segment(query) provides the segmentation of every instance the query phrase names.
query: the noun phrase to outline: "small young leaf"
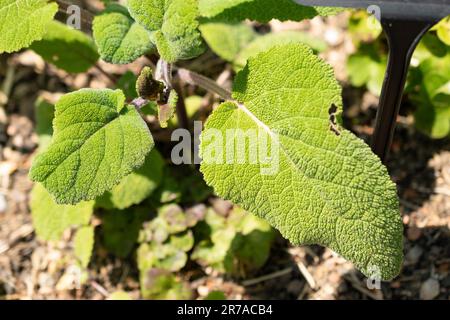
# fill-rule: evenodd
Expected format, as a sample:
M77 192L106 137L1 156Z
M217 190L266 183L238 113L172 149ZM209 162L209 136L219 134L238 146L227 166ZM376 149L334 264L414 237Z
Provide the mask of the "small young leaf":
M199 22L197 21L198 11L197 0L128 0L128 5L131 16L149 31L153 32L152 37L160 55L163 59L171 63L180 60L193 58L203 53L205 48L198 30Z
M209 22L200 24L200 30L204 39L212 50L223 59L227 61L234 61L238 53L252 41L257 35L251 26L241 23L232 24L220 22Z
M94 226L85 226L77 230L74 240L74 252L76 256L79 260L82 267L85 268L88 266L92 253L94 246Z
M141 72L136 82L136 91L138 95L143 98L148 100L155 101L159 100L164 91L165 86L163 82L153 79L153 70L149 67L144 67Z
M162 179L164 160L156 149L153 149L147 156L143 165L126 177L110 191L107 191L106 193L96 200L96 206L107 209L111 209L115 208L120 209L124 209L136 204L140 203L152 194L152 193L159 185Z
M191 298L192 294L187 283L177 279L175 275L166 270L160 269L150 269L152 270L147 270L141 273L140 279L142 295L144 299L163 300L187 300Z
M156 31L160 29L164 22L165 18L165 10L169 1L165 0L128 0L127 3L128 8L131 15L134 19L148 30L152 31Z
M240 70L245 66L248 59L254 57L258 54L278 45L293 43L303 43L311 47L314 51L319 52L326 50L326 43L320 39L314 38L305 33L294 31L282 31L284 32L272 33L258 37L244 48L239 53L234 61L235 69Z
M181 207L175 204L170 204L159 208L158 212L158 216L166 221L167 225L167 231L171 234L173 234L186 231L189 226L190 221L187 216L183 211Z
M171 246L177 249L182 251L187 252L191 250L194 244L194 238L191 230L186 230L188 231L178 234L177 234L170 236L170 238L169 242Z
M108 89L101 90L89 89L83 89L77 92L69 93L62 97L56 105L54 124L54 136L51 144L46 152L36 157L30 172L30 176L33 181L41 182L55 197L57 202L63 204L73 204L83 200L91 200L102 194L119 183L121 179L143 164L146 156L153 147L154 143L150 132L146 124L133 106L125 105L125 97L119 89L115 91Z
M137 253L138 257L138 263L140 271L149 270L155 268L163 269L168 271L175 272L180 270L186 265L188 258L186 252L175 247L170 244L164 244L150 243L152 244L143 243L139 248Z
M94 38L99 50L102 59L109 63L120 64L126 64L134 61L141 56L155 49L150 39L151 34L147 30L137 23L130 17L119 10L106 10L106 12L94 18L93 25L93 32Z
M351 261L365 274L370 275L375 271L381 279L391 279L399 273L402 261L402 226L396 189L380 160L362 140L340 127L340 135L330 129L329 109L331 105L341 106L341 89L333 75L333 70L304 45L291 44L276 47L249 60L247 67L237 75L232 95L239 103L226 102L215 110L208 120L201 139L202 172L206 181L213 186L217 194L238 204L268 221L294 244L319 244L327 246ZM242 151L246 160L242 163L239 154L223 159L225 152L220 156L214 155L215 147L224 148L224 144L217 136L218 129L224 138L228 129L254 130L257 140L249 144L255 146L267 145L266 155L260 156L256 162L250 162L251 149L246 144ZM226 141L227 145L234 141Z
M178 100L178 95L176 91L175 90L171 90L167 104L164 104L158 105L158 118L161 128L167 128L169 120L170 120L174 117Z
M228 21L241 21L246 19L255 20L264 23L274 19L284 21L288 20L299 21L312 18L318 15L326 16L335 14L343 10L338 8L318 7L314 8L300 5L291 0L199 0L199 8L201 16L211 18L213 17L219 20Z
M270 253L270 249L274 238L274 234L273 230L267 222L239 208L235 208L226 219L215 212L211 210L207 213L205 221L211 231L210 238L206 241L202 241L195 249L191 257L196 260L201 264L210 266L221 272L225 272L236 275L256 270L264 265L268 258Z
M48 241L53 241L60 240L63 232L68 228L72 226L84 225L88 223L93 213L94 201L80 203L75 206L69 205L58 205L53 199L46 189L40 184L35 184L31 193L30 207L33 220L33 225L39 238Z
M48 62L70 73L80 73L86 71L95 64L99 57L96 47L92 39L83 33L60 22L54 21L49 23L47 31L42 40L33 43L30 48L43 57Z
M29 46L33 41L40 40L46 32L48 23L52 20L58 9L57 3L50 3L46 0L0 0L0 54L4 52L13 52Z

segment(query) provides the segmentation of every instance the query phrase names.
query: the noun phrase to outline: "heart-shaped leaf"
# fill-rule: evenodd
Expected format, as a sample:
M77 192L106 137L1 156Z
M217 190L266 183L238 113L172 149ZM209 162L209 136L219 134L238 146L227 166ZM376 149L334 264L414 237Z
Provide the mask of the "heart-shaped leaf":
M55 198L58 203L65 204L73 204L83 200L91 200L109 190L121 181L121 179L143 164L146 156L153 147L154 143L150 132L146 124L133 106L125 105L125 98L122 91L106 89L102 90L88 89L83 89L76 92L67 94L60 99L55 108L54 133L52 143L45 152L36 157L30 172L31 179L42 183Z
M294 244L318 244L327 246L351 261L366 275L375 275L383 279L391 279L399 273L402 260L402 224L395 184L391 181L386 169L378 158L363 141L335 123L333 113L341 104L341 89L334 77L332 68L319 59L306 45L290 44L273 48L250 59L246 67L238 74L234 84L233 95L237 102L226 102L215 110L208 120L201 138L202 170L206 182L213 186L217 194L238 204L268 221Z

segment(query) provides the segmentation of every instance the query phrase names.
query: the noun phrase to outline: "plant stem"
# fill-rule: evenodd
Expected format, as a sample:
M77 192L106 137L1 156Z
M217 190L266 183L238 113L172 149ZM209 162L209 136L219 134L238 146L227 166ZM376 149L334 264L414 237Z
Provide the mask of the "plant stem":
M94 66L97 70L105 76L114 84L116 83L117 79L113 76L107 72L97 63L95 63Z
M178 97L176 109L177 116L180 128L189 129L189 120L184 100L184 96L182 88L180 83L178 81L174 86L174 90L176 90Z
M149 101L143 98L139 97L131 101L131 105L135 106L138 110L139 110L149 103Z
M183 81L192 85L196 85L208 91L212 92L216 94L225 100L232 100L232 96L230 92L222 87L214 81L206 77L186 69L180 68L178 71L178 77Z

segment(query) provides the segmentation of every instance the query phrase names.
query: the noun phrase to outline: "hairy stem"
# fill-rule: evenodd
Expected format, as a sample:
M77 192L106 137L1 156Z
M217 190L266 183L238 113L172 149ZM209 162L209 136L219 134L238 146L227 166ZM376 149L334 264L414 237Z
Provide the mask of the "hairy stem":
M178 97L176 109L177 116L180 127L185 129L189 129L189 119L187 113L186 107L185 105L183 92L181 84L179 82L174 85L174 90L176 90Z
M139 110L148 104L149 102L148 100L141 97L139 97L135 99L129 103L134 106Z
M230 92L222 87L214 81L206 77L186 69L180 68L178 71L178 77L183 81L192 85L198 86L208 91L212 92L216 94L225 100L232 100L231 92Z
M114 84L116 83L117 79L112 75L106 71L97 63L95 63L94 66L97 70L105 76Z

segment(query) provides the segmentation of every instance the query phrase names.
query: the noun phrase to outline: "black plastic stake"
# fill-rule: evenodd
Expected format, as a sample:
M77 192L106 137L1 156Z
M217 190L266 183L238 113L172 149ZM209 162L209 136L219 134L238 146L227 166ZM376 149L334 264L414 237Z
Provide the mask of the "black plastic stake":
M417 45L424 34L437 22L387 19L382 19L381 23L388 40L389 48L389 57L387 69L380 98L379 108L377 113L375 130L372 138L372 142L371 146L374 153L378 155L384 163L391 145L396 125L396 120L399 112L406 79L412 55Z
M348 7L365 9L376 16L381 22L389 43L389 60L379 104L374 134L372 140L372 149L380 158L384 162L389 151L395 129L396 121L400 107L410 61L415 48L423 35L435 24L441 19L450 14L450 0L292 0L301 5L312 6Z

